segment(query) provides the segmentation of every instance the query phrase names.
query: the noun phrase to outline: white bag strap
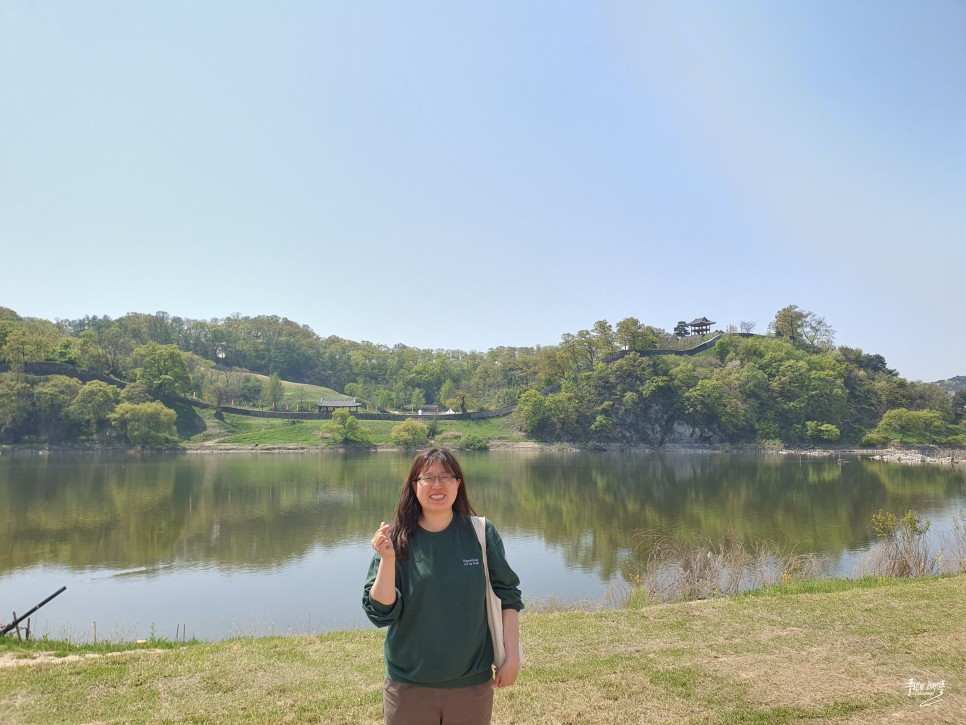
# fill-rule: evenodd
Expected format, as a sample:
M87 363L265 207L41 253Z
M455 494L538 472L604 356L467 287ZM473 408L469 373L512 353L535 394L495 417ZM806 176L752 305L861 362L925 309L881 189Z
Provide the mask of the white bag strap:
M482 553L482 559L484 570L486 574L487 581L489 581L488 565L487 560L485 534L485 517L477 516L473 516L472 519L475 532L481 545Z

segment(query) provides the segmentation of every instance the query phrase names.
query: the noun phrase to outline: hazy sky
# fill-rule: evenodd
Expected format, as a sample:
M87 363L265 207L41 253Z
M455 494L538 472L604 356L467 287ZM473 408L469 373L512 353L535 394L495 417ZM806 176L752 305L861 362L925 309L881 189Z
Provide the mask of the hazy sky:
M422 347L472 349L557 344L562 334L631 316L671 331L677 321L706 316L721 327L751 320L762 333L779 309L792 303L826 318L840 343L882 355L906 378L930 380L966 374L966 0L567 2L395 2L0 0L0 304L25 315L49 319L159 311L196 320L273 313L309 326L320 335Z

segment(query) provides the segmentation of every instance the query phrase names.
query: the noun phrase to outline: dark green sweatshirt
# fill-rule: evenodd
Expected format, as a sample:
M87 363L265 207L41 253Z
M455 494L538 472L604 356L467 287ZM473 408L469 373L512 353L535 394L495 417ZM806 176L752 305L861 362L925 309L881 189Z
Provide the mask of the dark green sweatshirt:
M483 684L492 678L492 644L486 620L484 575L479 542L471 522L454 515L453 521L444 531L432 533L419 528L411 539L408 561L395 561L396 602L388 608L370 598L380 559L378 553L373 556L364 588L363 607L369 619L377 626L389 627L384 646L388 678L398 682L438 688L468 687ZM502 539L488 519L486 525L487 556L491 583L504 609L523 609L518 578L506 561Z

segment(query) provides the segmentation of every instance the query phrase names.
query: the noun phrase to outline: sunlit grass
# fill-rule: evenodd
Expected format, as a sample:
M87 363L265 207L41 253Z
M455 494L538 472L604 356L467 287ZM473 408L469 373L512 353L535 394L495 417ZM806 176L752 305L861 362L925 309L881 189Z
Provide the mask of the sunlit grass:
M954 614L966 595L966 576L866 582L824 582L808 591L781 594L771 587L762 595L654 605L638 609L525 613L521 623L526 662L516 686L496 692L493 723L681 723L884 722L889 721L954 722L966 708L966 621ZM273 637L103 652L88 650L80 656L11 664L8 659L30 653L26 647L0 646L0 721L18 723L303 723L381 723L382 654L383 632L368 630L311 636ZM943 697L925 710L907 691L908 680L948 683Z
M201 411L209 430L197 437L199 441L239 445L287 445L332 446L334 442L319 436L327 419L307 420L264 418L226 413L221 420L215 419L213 411ZM436 424L439 431L438 442L442 445L458 448L463 437L474 435L491 442L516 442L525 440L525 435L515 430L509 417L475 420L451 420L439 419ZM373 420L359 420L362 427L369 431L373 445L391 445L391 429L401 421Z

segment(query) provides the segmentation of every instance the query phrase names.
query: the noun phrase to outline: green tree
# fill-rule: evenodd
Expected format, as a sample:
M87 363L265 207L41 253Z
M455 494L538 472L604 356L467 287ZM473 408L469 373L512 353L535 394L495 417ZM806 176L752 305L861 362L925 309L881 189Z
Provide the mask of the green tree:
M56 327L47 321L29 319L18 323L4 322L6 329L2 345L0 345L0 362L8 362L13 370L23 369L23 365L27 363L41 361L49 358L59 341L60 335Z
M827 423L822 423L818 421L806 421L806 434L812 441L820 441L835 442L839 440L841 436L840 430L837 426Z
M954 393L952 400L953 422L959 424L966 422L966 390L959 390Z
M134 352L134 359L139 366L136 371L136 380L144 384L153 397L158 398L189 395L192 387L191 379L184 356L175 345L163 345L152 342L137 348Z
M544 421L544 415L545 399L537 390L528 390L521 395L517 405L513 412L513 419L520 430L529 435L534 433L540 428Z
M105 318L92 323L93 327L80 333L80 363L89 369L115 376L123 376L130 367L131 357L136 342L127 335L120 324Z
M803 340L811 344L826 348L831 347L834 341L835 332L823 318L810 311L801 309L796 305L790 305L777 312L774 320L769 324L768 329L776 336Z
M597 359L600 359L607 355L616 351L615 333L610 323L606 320L600 320L594 323L591 331L593 338L593 344L596 350Z
M889 442L925 444L941 442L943 440L946 426L941 413L933 410L913 411L903 408L896 408L886 412L874 430L870 433L874 436L880 436Z
M125 386L120 393L120 398L121 402L130 403L141 403L150 402L152 399L145 384L138 382L134 382Z
M747 425L745 407L729 388L718 379L701 379L683 397L686 409L698 425L716 430L726 439L744 430Z
M428 444L428 437L429 433L428 428L425 424L414 420L407 420L391 428L390 437L391 441L397 445L406 446L421 446Z
M252 375L243 375L238 384L238 388L239 402L244 405L256 406L262 398L263 383L260 379Z
M120 394L117 388L104 382L94 380L83 385L69 406L68 411L72 418L83 424L92 435L102 436L105 432L109 417L119 402Z
M579 436L578 422L580 415L580 406L575 394L567 390L546 396L544 410L546 422L554 431L557 436L565 439L572 436Z
M423 390L417 388L412 391L410 398L410 404L413 410L419 410L426 404L426 398Z
M470 409L476 409L478 406L477 402L469 392L461 388L454 391L451 396L443 400L443 404L448 408L456 410L462 413L466 413Z
M33 400L32 390L20 374L0 373L0 440L11 442L15 442L23 438L28 432L32 412Z
M133 445L163 445L177 440L176 425L176 412L157 400L144 403L120 403L109 417L113 427Z
M262 399L266 406L270 406L273 411L277 409L284 397L284 387L277 373L272 373L269 377L268 383L264 386Z
M69 407L78 394L82 386L79 381L65 376L53 375L42 379L33 387L33 396L39 432L50 441L68 440L73 434L73 421L68 414Z
M456 386L452 379L447 378L444 382L439 391L438 398L443 404L452 407L448 402L453 398L456 391Z
M591 432L597 437L605 439L610 437L613 433L615 428L614 422L612 418L604 414L598 414L590 428Z
M377 409L381 411L387 411L393 408L394 396L392 390L385 388L377 388L373 393L373 402Z
M343 444L366 445L371 444L371 432L362 426L358 420L345 409L339 409L334 412L331 421L323 424L322 429L323 434L328 434L336 441Z
M637 318L629 317L618 322L616 327L615 340L618 345L626 350L633 350L654 349L658 347L659 339L652 327L643 325Z

